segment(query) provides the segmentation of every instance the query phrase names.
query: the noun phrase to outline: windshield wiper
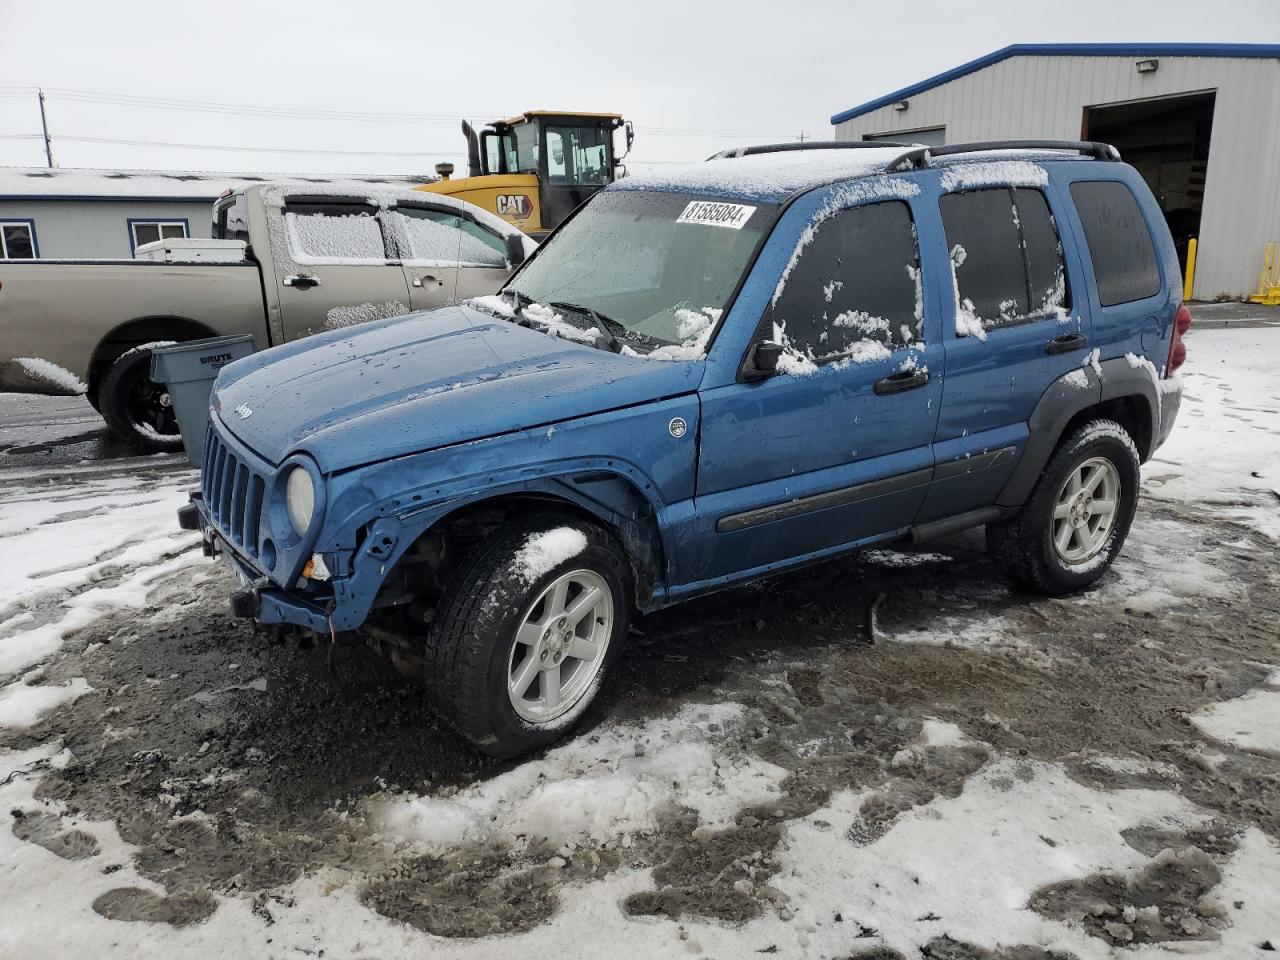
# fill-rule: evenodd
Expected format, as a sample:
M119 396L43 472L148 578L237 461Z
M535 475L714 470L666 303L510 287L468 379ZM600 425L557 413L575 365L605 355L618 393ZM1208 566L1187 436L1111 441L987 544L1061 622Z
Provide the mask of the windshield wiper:
M591 308L574 303L553 301L548 303L550 307L579 313L587 317L590 321L592 326L604 339L607 349L615 353L620 353L622 349L622 344L611 328L616 327L624 331L627 329L621 324L603 316Z

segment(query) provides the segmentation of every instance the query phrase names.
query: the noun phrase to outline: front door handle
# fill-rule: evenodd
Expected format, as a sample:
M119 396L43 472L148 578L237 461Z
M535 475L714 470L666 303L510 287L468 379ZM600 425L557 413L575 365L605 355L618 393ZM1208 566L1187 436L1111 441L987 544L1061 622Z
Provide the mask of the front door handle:
M1083 348L1087 342L1086 336L1079 333L1061 335L1050 340L1045 344L1045 352L1051 355L1071 352Z
M874 392L877 396L905 391L923 386L929 382L929 373L927 368L916 368L918 369L903 371L880 379L874 382Z
M424 282L431 282L442 286L443 282L433 275L426 275L420 278L416 277L411 281L412 286L420 288L420 287L424 286Z
M291 275L284 278L284 284L298 289L308 289L319 286L320 282L318 278L306 275Z

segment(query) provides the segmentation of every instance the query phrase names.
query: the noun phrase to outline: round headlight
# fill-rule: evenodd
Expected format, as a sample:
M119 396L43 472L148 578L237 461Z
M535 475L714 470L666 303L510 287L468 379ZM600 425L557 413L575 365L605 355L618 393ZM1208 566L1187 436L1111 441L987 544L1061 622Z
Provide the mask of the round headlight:
M315 491L313 481L307 470L301 467L294 467L288 475L286 482L286 502L289 519L299 536L304 535L310 527L315 507Z

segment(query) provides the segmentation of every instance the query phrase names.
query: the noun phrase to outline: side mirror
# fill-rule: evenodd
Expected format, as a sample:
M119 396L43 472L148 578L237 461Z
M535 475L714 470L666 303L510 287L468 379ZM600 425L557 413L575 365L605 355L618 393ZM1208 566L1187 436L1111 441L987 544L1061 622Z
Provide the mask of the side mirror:
M525 261L526 257L523 237L516 235L508 235L506 238L506 257L512 269L518 267Z
M777 364L784 351L782 344L769 340L763 340L757 342L752 348L751 355L744 371L745 376L749 379L763 379L774 375L777 371Z

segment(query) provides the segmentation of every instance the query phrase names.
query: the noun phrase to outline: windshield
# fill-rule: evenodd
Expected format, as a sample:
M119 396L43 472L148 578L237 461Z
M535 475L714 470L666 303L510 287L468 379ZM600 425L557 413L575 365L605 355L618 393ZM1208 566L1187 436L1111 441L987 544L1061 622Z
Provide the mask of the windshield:
M582 315L597 326L604 324L623 346L661 358L686 359L700 354L759 242L775 218L776 205L746 205L710 200L689 194L631 190L605 190L553 235L504 291L520 299L559 306Z

